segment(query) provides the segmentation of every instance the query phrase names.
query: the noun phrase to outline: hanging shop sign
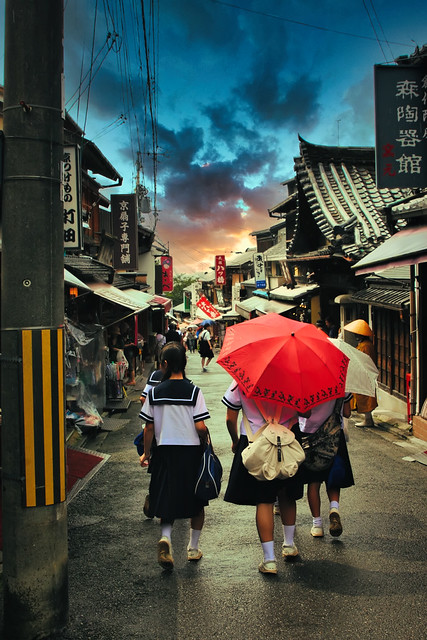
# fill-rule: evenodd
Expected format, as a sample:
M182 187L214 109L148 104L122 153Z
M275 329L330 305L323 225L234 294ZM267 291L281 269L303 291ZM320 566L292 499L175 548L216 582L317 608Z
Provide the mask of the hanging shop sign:
M263 253L255 253L253 259L255 276L256 288L261 289L266 288L266 283L265 266L263 257Z
M215 258L215 282L216 286L221 286L225 285L226 281L226 264L224 255L216 255Z
M113 194L111 197L111 207L113 227L113 234L117 239L114 249L113 260L113 265L116 270L136 270L138 267L138 251L137 218L136 194Z
M64 221L64 250L79 250L83 249L82 242L81 194L80 183L80 148L76 145L64 146L64 151L62 169L62 194Z
M162 292L173 292L173 273L172 256L162 256L161 259L162 288Z
M221 316L221 315L209 301L205 296L203 296L196 302L196 306L204 312L209 318L214 319L215 319Z
M425 187L427 182L427 69L413 66L387 66L375 65L375 117L376 139L376 180L378 188L408 188Z

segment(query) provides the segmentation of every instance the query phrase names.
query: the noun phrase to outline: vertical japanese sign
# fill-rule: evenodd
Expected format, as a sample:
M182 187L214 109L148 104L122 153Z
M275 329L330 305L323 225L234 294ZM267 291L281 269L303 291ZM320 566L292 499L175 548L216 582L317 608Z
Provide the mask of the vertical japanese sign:
M266 278L264 261L262 253L255 253L253 259L254 263L254 267L256 287L262 289L266 288Z
M64 250L82 250L82 231L81 208L80 176L79 147L76 145L64 146L62 185L62 195L64 219Z
M138 252L137 219L136 194L115 194L111 196L111 205L113 228L113 234L117 239L114 249L113 261L113 265L116 270L136 270L138 267Z
M215 258L215 275L216 279L215 280L216 286L222 286L226 284L226 263L224 255L216 255Z
M385 66L375 65L375 110L376 132L376 179L378 188L410 188L427 186L427 70L419 67L393 66Z
M162 292L173 292L173 271L172 256L162 256L161 259L162 286Z

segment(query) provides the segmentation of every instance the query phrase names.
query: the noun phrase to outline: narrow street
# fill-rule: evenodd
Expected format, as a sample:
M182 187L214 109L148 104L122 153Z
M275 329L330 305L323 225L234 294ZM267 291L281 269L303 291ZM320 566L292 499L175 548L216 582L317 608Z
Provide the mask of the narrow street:
M97 449L111 458L69 504L69 581L70 617L68 629L57 637L63 640L206 640L210 638L248 640L289 638L296 639L419 639L425 637L425 536L427 521L425 505L427 468L421 464L402 460L406 451L376 431L356 429L351 419L349 449L357 486L343 491L340 504L344 531L340 538L313 539L310 534L311 519L306 498L298 502L296 542L301 556L294 562L279 561L279 576L262 576L257 569L261 556L252 507L238 507L224 502L221 496L208 507L200 545L205 555L199 563L188 563L185 551L188 539L188 522L176 521L172 536L176 569L171 573L163 572L156 560L156 544L159 537L159 521L146 519L141 510L150 480L146 471L140 468L133 439L140 429L139 401L133 402L127 413L113 416L120 426L96 443ZM232 458L221 398L231 379L214 361L206 373L200 373L200 356L190 353L186 375L202 388L212 418L208 423L214 444L224 466L223 496ZM278 560L282 541L282 528L277 515L275 537ZM322 515L327 520L328 504L323 491Z

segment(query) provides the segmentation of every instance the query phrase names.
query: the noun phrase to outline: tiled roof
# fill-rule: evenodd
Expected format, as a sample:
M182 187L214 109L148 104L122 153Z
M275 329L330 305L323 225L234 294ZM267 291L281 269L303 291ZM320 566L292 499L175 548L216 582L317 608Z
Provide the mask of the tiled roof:
M252 262L254 254L256 253L256 249L249 249L242 253L237 253L230 257L231 258L226 258L226 267L239 267L245 264Z
M90 256L84 255L78 256L70 254L64 256L64 266L68 269L84 282L98 282L113 283L114 271L113 267L100 262L94 259Z
M343 237L342 248L344 254L353 259L358 259L369 252L390 236L382 210L409 195L411 191L407 189L378 189L375 182L375 156L373 148L359 147L331 147L314 145L300 138L300 157L295 159L295 170L313 216L320 230L329 242L336 241L337 236Z
M366 289L357 292L351 295L354 302L393 309L400 308L404 305L409 305L409 296L410 298L409 288L396 289L370 286Z

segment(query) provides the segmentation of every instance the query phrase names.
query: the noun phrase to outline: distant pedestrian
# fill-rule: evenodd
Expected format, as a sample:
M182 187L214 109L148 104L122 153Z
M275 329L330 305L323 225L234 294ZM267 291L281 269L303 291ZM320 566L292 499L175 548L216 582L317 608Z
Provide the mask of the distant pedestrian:
M325 318L326 332L330 338L337 338L338 336L338 328L334 320L330 315Z
M362 319L357 319L344 326L344 330L348 331L355 334L357 342L357 350L369 355L375 365L376 363L376 355L375 348L372 341L373 333L368 323ZM378 405L376 395L372 396L368 396L361 394L355 393L351 408L354 409L359 413L364 414L363 420L355 424L356 427L369 427L374 425L372 412Z
M182 335L177 329L177 328L176 324L172 323L171 323L169 328L165 335L166 341L166 343L171 342L177 342L181 344L183 339Z
M212 346L211 337L210 331L205 327L199 335L199 351L201 359L202 372L206 372L209 364L214 357Z
M165 569L172 569L174 565L171 538L173 524L176 519L190 518L190 538L187 548L187 560L192 561L199 561L203 554L199 547L199 540L204 521L204 508L207 503L200 501L195 495L196 480L204 445L207 437L207 430L204 421L210 417L201 390L185 378L186 356L184 346L175 342L165 344L160 356L163 381L149 391L140 414L146 423L144 431L144 454L139 458L142 467L148 462L151 475L149 491L151 515L159 517L161 525L161 537L158 543L158 562ZM154 437L157 446L151 449Z

